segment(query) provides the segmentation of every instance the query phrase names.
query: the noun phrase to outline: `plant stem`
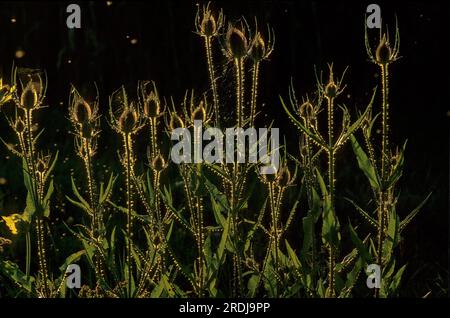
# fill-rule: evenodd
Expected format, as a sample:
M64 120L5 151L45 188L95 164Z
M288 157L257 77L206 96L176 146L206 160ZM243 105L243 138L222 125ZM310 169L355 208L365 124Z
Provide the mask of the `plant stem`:
M244 68L243 58L236 58L235 60L236 76L236 83L237 81L236 90L236 101L237 123L237 127L241 128L242 126L243 120L244 88L244 72L243 68Z
M252 75L252 86L251 99L250 110L251 108L250 121L251 125L254 125L254 123L256 112L256 106L258 90L259 70L259 68L260 62L255 62L254 65Z
M328 160L328 176L329 192L331 207L331 213L335 214L335 196L334 198L335 182L335 157L333 141L334 121L334 115L333 113L334 99L329 97L328 102L328 135L329 139ZM329 251L329 285L330 297L335 297L335 253L334 248L331 242L330 242L328 247Z
M204 37L205 41L205 47L207 58L208 70L211 87L213 95L213 99L216 125L218 127L220 123L219 102L219 101L216 82L215 77L214 67L212 53L212 47L211 43L212 37L210 36L206 36Z
M27 172L30 174L31 184L31 192L35 206L38 207L41 205L41 199L39 196L37 175L36 174L35 156L34 145L32 130L32 110L30 109L25 110L26 130L26 137L28 145L28 151L25 155L28 159L30 171ZM44 286L43 294L47 297L49 294L47 278L47 265L46 260L44 238L41 216L38 215L36 218L36 230L38 242L38 260L43 282Z
M128 297L131 297L131 277L132 273L131 256L131 237L132 217L131 212L132 214L132 195L131 172L132 169L131 164L131 151L132 153L131 144L131 139L130 134L124 134L125 149L126 157L126 174L127 196L127 224L126 228L127 238L127 254L128 276Z
M382 178L385 182L387 170L386 163L387 153L389 146L389 112L388 91L389 93L388 84L388 65L381 65L382 81L382 163L381 167L382 171Z

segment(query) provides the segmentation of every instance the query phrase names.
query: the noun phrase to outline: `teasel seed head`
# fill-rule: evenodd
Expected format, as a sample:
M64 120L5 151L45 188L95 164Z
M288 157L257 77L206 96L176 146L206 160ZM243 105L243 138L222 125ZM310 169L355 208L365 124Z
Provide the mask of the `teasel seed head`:
M197 32L200 36L207 37L212 37L217 36L219 32L223 25L224 18L223 14L221 9L217 14L213 14L212 10L210 8L210 2L205 6L201 10L199 6L196 17L195 23L196 21L196 28ZM202 12L200 15L200 9Z
M167 164L164 158L161 154L159 154L152 160L151 164L152 168L156 171L159 172L163 170L167 167Z
M133 133L137 127L138 125L138 112L130 108L125 108L119 118L119 128L123 133L128 134Z
M202 23L201 21L200 28L201 34L207 37L209 37L213 36L218 33L217 32L217 26L215 18L211 13L210 11L206 11L203 16Z
M286 187L291 184L291 175L289 170L287 166L284 166L279 172L277 176L277 182L280 187Z
M192 120L192 122L195 120L201 120L202 122L206 122L207 120L207 116L206 109L205 109L203 101L201 101L198 107L193 111L191 116Z
M31 110L37 107L39 102L38 93L31 81L30 80L22 92L21 94L20 101L20 107L21 107L27 110Z
M252 43L251 47L249 51L249 55L252 59L254 62L258 62L266 58L266 54L267 54L266 50L266 46L264 40L259 32L257 32L252 42Z
M91 107L86 101L82 100L81 100L75 105L74 114L73 112L74 119L77 123L81 124L86 123L92 120L92 111Z
M172 131L178 128L184 128L185 126L185 125L182 119L174 112L172 112L170 116L170 120L169 125L170 130Z
M14 125L14 129L18 134L22 134L25 130L25 124L22 119L21 117L18 117Z
M226 38L226 44L229 56L234 59L240 59L246 56L248 52L248 48L247 39L244 33L236 27L230 26L227 33Z
M47 170L47 164L43 158L39 158L36 165L36 169L39 174L44 174Z
M314 108L311 102L307 101L300 105L299 109L299 113L302 118L310 120L314 115Z
M161 112L160 101L159 101L157 96L152 92L151 92L144 102L143 111L145 117L148 118L155 118L159 116Z
M389 43L387 39L386 38L386 34L384 34L381 38L378 46L375 52L375 54L376 62L381 65L385 65L390 63L393 62L392 55L392 51Z
M333 79L333 74L334 73L330 72L330 77L328 82L324 89L325 97L329 99L331 99L335 98L338 94L338 88Z

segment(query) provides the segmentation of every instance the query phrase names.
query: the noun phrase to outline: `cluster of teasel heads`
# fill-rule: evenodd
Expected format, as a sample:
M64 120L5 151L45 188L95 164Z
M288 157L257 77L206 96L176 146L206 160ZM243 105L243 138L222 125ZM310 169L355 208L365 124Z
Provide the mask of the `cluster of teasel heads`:
M46 76L40 72L20 72L17 68L13 68L12 87L2 87L2 100L13 100L16 106L14 118L7 118L9 124L15 133L18 145L12 145L1 140L9 150L22 159L23 164L24 182L28 192L26 208L23 214L17 216L15 220L25 223L26 239L26 278L30 279L31 255L32 244L31 239L31 232L34 228L37 242L38 272L36 284L37 294L43 297L48 297L61 287L50 285L45 243L45 219L49 217L50 211L50 198L53 192L53 182L51 174L57 159L57 153L53 156L37 148L36 142L42 132L35 133L39 129L34 119L34 113L47 106L43 106L47 84Z
M161 182L162 175L168 167L168 159L162 149L163 128L169 132L179 128L194 129L194 121L201 120L203 125L221 127L225 122L221 112L226 107L221 98L214 56L214 42L218 43L225 59L234 70L235 88L235 126L240 127L253 126L258 113L258 87L261 63L270 57L274 48L274 31L268 26L264 36L256 24L253 32L246 20L226 24L222 10L214 12L209 3L199 8L195 20L196 32L204 42L211 96L186 92L180 108L171 98L169 103L160 98L155 82L139 81L136 99L130 99L124 87L112 93L109 99L109 125L118 135L122 144L118 154L125 186L124 207L112 195L117 176L111 175L107 183L97 181L93 163L97 154L100 131L99 97L87 98L71 87L68 116L72 126L76 153L84 165L87 199L82 196L72 177L73 198L67 195L67 200L87 213L89 225L78 225L78 231L71 230L82 242L95 274L95 288L83 287L80 296L136 297L172 295L220 296L218 289L225 286L220 281L224 272L232 274L227 287L232 296L256 296L263 290L273 297L293 295L302 288L306 297L344 297L350 295L364 264L375 263L381 265L383 278L398 282L404 267L395 272L395 259L391 256L399 232L409 223L424 202L400 223L395 210L395 185L401 174L403 152L389 148L389 130L388 67L398 59L399 44L398 27L392 47L387 34L381 32L377 48L372 51L366 33L366 46L369 57L381 69L382 91L381 150L377 159L371 131L378 118L374 113L375 90L365 109L353 123L348 108L338 102L346 87L343 81L346 69L339 78L330 63L326 80L317 75L317 91L314 99L307 97L298 102L292 84L289 90L290 108L281 98L281 103L289 117L300 130L300 159L285 152L276 174L258 176L267 191L267 198L257 213L244 214L258 207L248 207L249 192L247 185L257 166L250 164L179 164L177 168L181 177L184 202L181 208L177 208L170 186ZM25 213L16 217L35 228L38 256L37 295L45 297L57 296L64 286L64 274L57 280L51 280L47 263L44 223L50 212L49 201L53 191L51 173L57 157L37 150L34 112L42 108L47 84L42 73L17 74L15 70L11 86L0 83L0 105L12 100L16 105L15 117L7 119L17 136L18 147L3 142L11 151L23 159L24 177L29 196ZM349 230L356 248L342 258L339 212L335 210L336 154L350 140L360 167L371 183L378 217L373 217L354 202L349 200L374 229L376 241L369 235L360 240L351 224ZM301 191L287 214L282 205L288 188L295 186L296 180L305 186L308 212L303 219L304 242L299 256L285 239L287 230L297 213ZM184 263L169 244L175 222L186 230L195 242L195 259L189 264ZM110 234L106 218L110 207L126 215L124 234L124 258L114 255L115 228ZM136 137L148 131L147 170L143 173L135 146ZM26 277L30 280L31 240L32 229L29 225L26 229L27 240ZM192 289L184 294L174 282L178 274L191 285ZM358 130L362 130L368 155L360 147L354 135ZM322 219L322 246L317 242L315 225ZM326 158L326 180L321 176L320 157ZM143 247L134 237L142 231L148 243ZM321 270L321 249L327 252L326 270ZM335 128L335 115L341 110L342 126ZM321 127L320 113L325 108L327 125ZM390 291L375 289L375 296L386 296ZM246 80L249 62L251 66L249 86ZM266 242L257 239L257 231L267 238ZM290 172L289 163L296 163L295 173ZM216 224L207 212L208 206L213 212ZM0 238L0 248L10 242ZM214 237L218 243L216 250L212 249ZM211 182L216 177L218 186ZM247 85L250 91L248 103Z

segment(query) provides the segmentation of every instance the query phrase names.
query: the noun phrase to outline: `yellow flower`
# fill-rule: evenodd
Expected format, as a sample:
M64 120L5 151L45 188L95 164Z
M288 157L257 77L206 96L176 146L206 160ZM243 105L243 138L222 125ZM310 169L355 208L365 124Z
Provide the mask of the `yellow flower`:
M7 226L13 235L19 234L18 233L17 224L20 222L21 218L19 214L13 214L9 216L2 216L2 218L5 222Z
M3 81L1 77L0 80L0 106L12 99L13 94L15 90L15 86L12 86L12 87L8 85L7 84L3 85Z

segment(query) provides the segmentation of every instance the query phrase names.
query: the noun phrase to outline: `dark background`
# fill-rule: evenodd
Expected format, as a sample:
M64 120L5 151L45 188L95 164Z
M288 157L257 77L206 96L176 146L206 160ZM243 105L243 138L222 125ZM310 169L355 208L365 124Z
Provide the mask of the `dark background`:
M208 82L202 41L194 32L195 1L148 1L144 3L115 1L108 6L106 1L93 2L80 2L82 17L82 29L68 30L66 26L66 2L0 2L0 75L8 80L13 61L17 66L46 69L49 81L47 103L50 107L39 119L45 128L46 146L60 149L65 159L58 169L61 174L80 169L78 161L67 159L73 152L72 138L67 133L68 122L65 118L70 83L82 90L96 82L100 92L100 111L106 114L108 95L123 84L133 88L139 78L156 80L160 94L181 101L186 89L207 90ZM448 59L449 11L447 6L432 1L395 3L376 1L381 7L384 21L393 29L397 15L401 34L400 59L390 69L392 142L401 145L407 138L406 167L401 183L402 192L399 214L405 216L432 190L433 196L404 234L406 238L401 254L413 270L408 271L404 296L421 296L433 288L433 295L440 294L440 286L447 289L448 257L449 132L448 128L449 94ZM297 133L281 106L277 95L287 98L288 88L292 76L298 98L315 90L314 66L326 70L326 63L334 62L336 74L340 74L346 66L350 67L345 79L347 89L341 100L353 111L365 107L374 86L379 84L378 68L368 61L364 45L364 13L369 2L354 3L341 1L218 1L213 4L214 9L222 7L228 21L235 21L243 15L251 22L257 16L259 26L269 22L276 34L276 46L269 62L263 62L260 100L265 102L264 111L286 137L290 151L297 154ZM8 182L0 187L0 199L7 213L20 208L24 198L17 161L10 159L5 146L0 146L0 177ZM351 151L346 147L338 160L338 194L358 198L368 188L362 175L347 173L356 169ZM222 95L231 95L232 72L226 72L220 78ZM112 130L105 126L103 134L105 148L112 147ZM0 134L7 139L10 133L4 118L0 118ZM354 216L355 212L350 206L342 204L343 215ZM216 46L215 58L219 63L226 64ZM369 30L371 42L375 47L377 31ZM21 58L14 57L19 49L26 54ZM339 184L346 184L345 188L339 189ZM377 97L376 107L381 107ZM99 159L98 166L105 163Z

